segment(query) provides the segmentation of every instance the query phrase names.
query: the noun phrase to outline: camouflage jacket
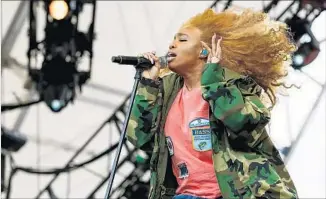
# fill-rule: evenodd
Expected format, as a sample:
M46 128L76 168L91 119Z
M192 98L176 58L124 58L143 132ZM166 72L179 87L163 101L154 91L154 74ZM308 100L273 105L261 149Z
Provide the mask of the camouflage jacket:
M227 199L254 198L297 198L297 192L289 174L278 152L264 128L270 119L270 112L262 103L260 99L262 88L250 77L241 75L216 64L206 64L201 80L203 98L210 104L210 122L212 138L213 161L217 179L223 198ZM173 198L177 185L172 169L164 132L164 126L167 114L178 92L183 87L183 78L173 73L154 81L143 77L139 84L127 130L127 138L134 146L146 151L152 151L150 162L151 174L149 199L164 199Z

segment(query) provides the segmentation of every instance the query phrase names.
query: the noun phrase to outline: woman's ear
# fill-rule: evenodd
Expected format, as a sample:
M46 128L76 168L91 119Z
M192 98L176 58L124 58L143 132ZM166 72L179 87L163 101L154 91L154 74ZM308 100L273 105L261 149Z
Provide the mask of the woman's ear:
M207 58L209 53L209 51L205 48L203 48L200 53L200 58Z

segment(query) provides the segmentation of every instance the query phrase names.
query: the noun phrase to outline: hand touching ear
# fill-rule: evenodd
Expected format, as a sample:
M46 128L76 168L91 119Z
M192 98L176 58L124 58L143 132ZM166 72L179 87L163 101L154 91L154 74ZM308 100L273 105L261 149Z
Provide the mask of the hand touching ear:
M222 54L221 50L221 46L220 46L222 39L222 37L220 37L217 41L216 35L215 33L212 37L212 49L210 49L210 48L205 42L201 42L206 49L208 50L209 54L208 53L207 63L219 63L221 59Z

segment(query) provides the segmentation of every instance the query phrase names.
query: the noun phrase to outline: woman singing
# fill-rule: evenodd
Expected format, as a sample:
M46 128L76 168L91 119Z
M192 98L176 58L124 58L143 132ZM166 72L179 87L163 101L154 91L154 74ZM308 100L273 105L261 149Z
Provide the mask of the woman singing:
M296 49L288 35L286 24L269 19L265 13L247 10L240 13L230 10L219 13L209 9L189 19L178 31L169 47L168 58L168 68L170 72L162 71L155 53L145 53L141 55L155 63L155 66L143 72L137 92L128 126L127 136L129 141L139 148L152 153L150 162L151 174L149 199L172 199L263 198L297 198L297 192L289 174L278 152L264 128L270 119L270 112L269 105L275 105L275 95L277 88L283 84L282 80L287 74L287 68L291 62L291 55Z

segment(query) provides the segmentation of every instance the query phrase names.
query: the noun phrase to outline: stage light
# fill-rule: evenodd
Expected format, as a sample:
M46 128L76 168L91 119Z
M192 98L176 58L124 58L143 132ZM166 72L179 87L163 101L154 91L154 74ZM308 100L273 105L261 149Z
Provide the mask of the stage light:
M50 56L44 60L41 70L33 76L37 82L41 82L37 87L41 97L45 102L48 107L54 112L59 112L71 101L72 103L76 94L76 85L78 85L79 75L74 62L70 61L67 61L64 57L59 54L54 57Z
M6 175L6 155L12 152L16 152L20 150L26 143L28 138L24 135L18 132L11 131L3 127L1 127L1 175L1 193L7 191L7 187L5 175Z
M302 65L304 62L304 56L300 54L295 54L293 57L293 61L294 65Z
M23 134L16 132L12 132L7 129L6 129L3 127L1 127L1 148L11 152L17 152L20 148L24 146L27 140L26 136L23 135Z
M49 85L45 88L44 89L42 93L42 96L47 106L54 112L59 112L68 105L68 103L73 101L75 94L75 89L74 87L70 87L67 85L62 84L60 85Z
M292 33L293 33L293 37L294 41L298 42L301 38L304 34L305 35L310 28L310 25L308 21L299 17L295 15L291 18L286 19L285 22L290 28Z
M299 70L303 67L313 62L318 55L320 51L319 44L311 30L311 22L306 19L303 19L297 16L293 16L292 18L285 20L292 32L294 41L297 43L298 49L294 54L292 58L293 62L292 63L292 67L295 69Z
M55 99L54 101L53 99L50 105L51 109L55 111L59 111L65 104L63 100L61 100Z
M92 66L92 51L94 35L94 23L96 0L80 1L44 0L46 12L45 37L42 41L37 41L36 34L36 26L34 26L36 19L35 8L36 10L38 0L31 0L29 37L28 64L29 76L35 84L40 97L53 112L59 112L71 102L74 102L77 88L81 91L82 86L90 77ZM93 11L91 23L87 32L78 31L79 16L85 4L91 4L93 7ZM84 54L89 55L89 67L83 71L77 67ZM37 62L37 53L42 52L43 61L41 66L34 66Z
M53 0L49 5L49 12L52 17L57 20L61 20L65 18L67 16L69 9L69 7L66 1L62 0Z
M305 66L311 63L315 60L318 55L320 51L319 44L318 42L310 41L311 42L306 42L300 45L300 46L293 56L293 68L296 69L300 69Z

